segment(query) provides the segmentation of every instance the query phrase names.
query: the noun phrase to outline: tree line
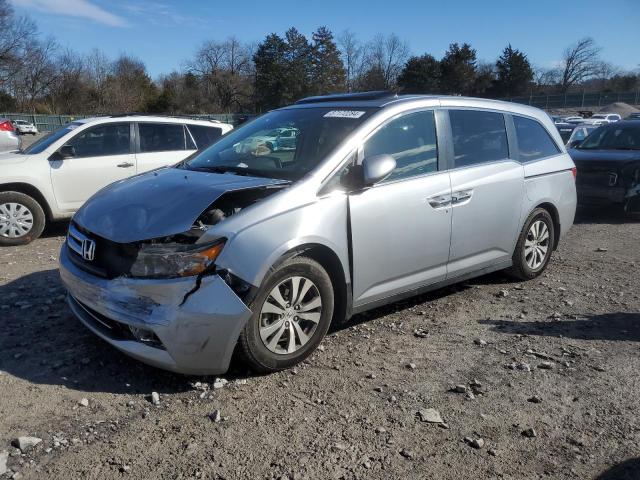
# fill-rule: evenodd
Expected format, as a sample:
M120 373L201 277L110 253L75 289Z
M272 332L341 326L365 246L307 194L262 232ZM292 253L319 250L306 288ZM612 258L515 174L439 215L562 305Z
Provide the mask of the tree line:
M640 88L640 73L625 72L602 60L599 47L592 38L587 37L566 48L558 65L550 69L533 66L525 53L508 44L494 62L481 61L469 43L452 43L440 59L429 53L412 55L408 44L396 34L379 34L367 41L360 40L356 34L348 30L335 35L325 26L321 26L308 37L293 27L282 34L271 33L258 43L243 42L235 37L203 42L179 70L164 74L155 80L151 78L143 61L125 54L111 60L98 48L85 55L61 48L54 38L42 38L33 20L15 14L8 0L0 0L0 110L59 114L72 113L88 114L138 112L178 114L260 112L289 104L305 96L354 91L393 90L403 93L425 93L479 96L497 98L572 92L578 90L608 92L631 91Z

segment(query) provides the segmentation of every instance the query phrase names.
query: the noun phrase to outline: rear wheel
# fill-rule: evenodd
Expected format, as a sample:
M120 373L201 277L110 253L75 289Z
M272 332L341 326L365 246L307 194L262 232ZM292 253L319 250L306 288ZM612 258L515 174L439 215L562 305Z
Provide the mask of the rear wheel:
M322 266L310 258L302 257L294 257L274 269L267 277L250 307L253 313L240 336L240 353L244 361L255 370L261 372L272 372L288 368L302 361L312 353L323 339L330 325L334 307L334 294L330 278Z
M36 200L25 194L18 192L0 192L0 245L5 246L13 246L26 244L39 237L44 229L45 223L45 215L43 209Z
M514 251L512 259L513 265L509 271L512 275L521 280L527 280L532 279L540 275L546 268L550 259L554 247L555 233L555 229L552 217L547 210L540 208L536 208L530 215L525 223Z

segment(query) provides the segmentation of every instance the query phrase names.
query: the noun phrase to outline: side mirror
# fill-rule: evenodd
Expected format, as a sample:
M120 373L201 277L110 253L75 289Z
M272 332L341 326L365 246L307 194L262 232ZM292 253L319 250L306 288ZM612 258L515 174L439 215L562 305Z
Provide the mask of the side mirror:
M387 176L391 174L396 167L396 161L390 154L381 154L380 155L376 155L365 158L362 163L363 181L363 186L367 187L371 186L387 177Z
M76 149L72 147L74 146L72 145L64 145L60 147L56 153L58 158L55 160L63 160L66 158L72 158L76 156Z

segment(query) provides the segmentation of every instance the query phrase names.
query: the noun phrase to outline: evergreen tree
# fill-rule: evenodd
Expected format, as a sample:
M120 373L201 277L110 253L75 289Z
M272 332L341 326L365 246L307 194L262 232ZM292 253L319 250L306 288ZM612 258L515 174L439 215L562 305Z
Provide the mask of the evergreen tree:
M424 93L438 93L440 90L440 81L441 73L440 62L431 55L425 54L419 57L413 56L408 60L398 78L398 85L403 93L413 93L417 94Z
M520 95L526 92L528 87L533 80L533 70L525 54L514 48L509 44L503 51L501 55L496 62L496 71L497 77L495 81L495 86L496 94L500 96L515 96Z
M312 47L305 36L299 32L296 28L292 27L285 33L286 45L286 53L285 57L287 66L286 78L285 103L292 103L310 94L311 90L312 60Z
M458 43L452 43L441 61L442 80L441 85L444 93L459 94L468 95L473 93L476 76L476 50L471 48L469 44L465 43L460 46Z
M288 76L289 75L287 58L288 52L288 45L281 37L276 34L269 34L261 44L259 44L253 59L255 66L255 99L257 110L260 112L285 105L285 97L289 83Z
M313 34L312 63L312 87L314 94L325 94L346 91L346 74L344 66L340 57L340 53L330 30L324 26L317 29Z

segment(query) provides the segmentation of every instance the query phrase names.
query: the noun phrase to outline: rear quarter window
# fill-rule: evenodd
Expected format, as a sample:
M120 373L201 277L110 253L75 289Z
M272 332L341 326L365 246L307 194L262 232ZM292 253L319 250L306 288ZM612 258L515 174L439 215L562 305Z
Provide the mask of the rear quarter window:
M546 129L538 122L528 118L517 116L513 116L513 118L518 146L518 153L520 161L527 162L559 154L561 151Z
M197 149L201 149L205 148L213 143L222 136L222 130L217 127L212 127L197 125L188 125L187 127L191 133L196 143Z

